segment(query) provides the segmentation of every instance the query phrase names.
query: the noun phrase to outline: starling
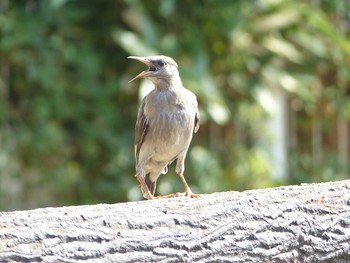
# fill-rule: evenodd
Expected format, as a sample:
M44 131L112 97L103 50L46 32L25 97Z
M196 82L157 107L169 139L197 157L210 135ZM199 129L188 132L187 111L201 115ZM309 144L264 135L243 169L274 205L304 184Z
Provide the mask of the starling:
M178 193L164 196L154 197L158 177L162 174L166 174L168 170L168 165L177 160L176 167L176 171L183 183L186 197L197 197L198 195L193 193L187 183L184 177L184 173L185 167L184 162L193 134L197 132L199 128L199 116L198 105L196 97L191 91L183 87L179 74L176 62L170 57L160 55L156 56L141 57L129 56L128 58L137 60L147 65L148 69L142 72L130 81L140 78L145 78L150 80L154 83L154 88L143 100L138 112L135 130L135 144L136 176L142 191L145 198L149 199L182 196Z

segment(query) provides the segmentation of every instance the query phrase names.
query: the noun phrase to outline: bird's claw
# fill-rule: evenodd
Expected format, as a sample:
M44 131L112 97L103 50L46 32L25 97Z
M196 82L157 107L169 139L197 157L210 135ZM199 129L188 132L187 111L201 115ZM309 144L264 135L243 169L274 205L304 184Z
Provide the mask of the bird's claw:
M201 195L193 193L191 190L189 190L184 193L186 197L193 198L197 198Z
M187 191L185 192L179 192L167 195L159 196L153 198L156 199L171 198L182 197L193 198L197 198L201 196L198 194L196 194L191 191Z
M192 198L196 198L200 197L200 194L196 194L191 192L190 196L189 194L188 197Z
M171 198L173 198L181 196L182 193L175 193L167 195L166 195L154 197L156 199Z

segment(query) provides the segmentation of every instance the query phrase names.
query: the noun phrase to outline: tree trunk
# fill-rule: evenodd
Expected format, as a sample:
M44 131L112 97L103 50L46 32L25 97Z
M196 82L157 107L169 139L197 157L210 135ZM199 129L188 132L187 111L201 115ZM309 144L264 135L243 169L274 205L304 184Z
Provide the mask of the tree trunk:
M4 212L0 214L0 262L178 262L350 262L350 180L340 182L281 187L277 188L239 192L228 192L203 195L197 199L176 198L114 204L110 205L104 204L84 206L39 209L27 211Z

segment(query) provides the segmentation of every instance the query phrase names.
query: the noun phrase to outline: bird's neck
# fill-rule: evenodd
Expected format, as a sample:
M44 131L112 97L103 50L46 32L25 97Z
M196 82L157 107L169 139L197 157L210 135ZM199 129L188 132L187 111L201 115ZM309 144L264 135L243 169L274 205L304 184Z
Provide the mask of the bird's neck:
M171 78L159 78L153 81L155 88L158 90L173 89L182 88L182 82L179 76L174 76Z

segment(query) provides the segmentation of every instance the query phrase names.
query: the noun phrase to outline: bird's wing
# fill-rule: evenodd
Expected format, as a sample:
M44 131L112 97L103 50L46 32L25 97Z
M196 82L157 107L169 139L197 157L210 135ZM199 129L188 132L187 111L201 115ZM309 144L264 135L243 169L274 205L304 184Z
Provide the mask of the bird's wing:
M138 164L139 158L139 153L142 145L145 139L145 137L148 131L149 125L148 120L145 114L144 109L146 103L145 100L143 100L138 113L135 129L135 155L136 161Z
M199 112L197 105L196 107L196 112L194 122L194 133L196 133L199 129L200 124L199 126L200 115Z

